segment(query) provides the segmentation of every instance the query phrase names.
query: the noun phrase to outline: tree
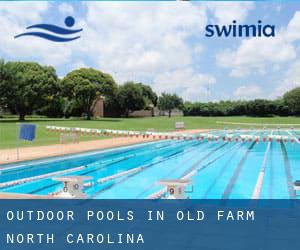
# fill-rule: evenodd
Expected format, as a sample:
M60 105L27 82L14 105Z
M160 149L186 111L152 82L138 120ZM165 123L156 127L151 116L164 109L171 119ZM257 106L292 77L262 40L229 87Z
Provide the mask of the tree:
M7 69L6 69L4 60L0 60L0 107L6 106L6 99L7 99L5 94L7 85L8 75Z
M176 94L172 94L162 93L163 94L159 97L158 104L159 109L166 111L168 111L168 116L171 117L171 114L172 110L176 108L182 110L183 108L183 102L182 98L178 97Z
M290 115L291 112L290 112L289 108L285 102L282 98L277 99L272 101L274 106L276 116L277 115L282 116L286 116Z
M110 75L94 69L90 68L80 68L82 69L75 70L67 74L64 78L61 83L63 96L67 98L68 102L74 100L77 106L81 108L84 113L85 111L88 121L91 117L91 114L93 107L94 102L97 96L101 95L105 98L113 98L116 93L117 89L117 85L113 79Z
M275 113L276 111L276 107L275 109L274 104L272 101L263 99L256 99L254 100L248 101L246 107L247 105L247 115L255 116L259 116L261 117L265 116L269 116Z
M26 115L31 113L35 110L50 102L59 90L57 82L57 77L54 67L42 66L36 63L30 62L9 62L4 64L3 60L0 65L1 70L0 89L1 103L7 107L11 112L19 114L19 120L24 120Z
M145 99L146 103L147 106L151 105L156 106L157 104L158 98L156 94L152 89L150 86L142 84L142 83L137 84L141 87L143 95Z
M127 118L129 116L129 112L132 112L136 110L144 109L146 105L146 100L143 94L143 89L140 84L137 84L133 82L126 82L125 84L119 87L119 89L117 97L118 101L119 101L120 107L125 113Z
M285 103L293 114L298 115L300 114L300 87L297 87L285 93L283 97Z

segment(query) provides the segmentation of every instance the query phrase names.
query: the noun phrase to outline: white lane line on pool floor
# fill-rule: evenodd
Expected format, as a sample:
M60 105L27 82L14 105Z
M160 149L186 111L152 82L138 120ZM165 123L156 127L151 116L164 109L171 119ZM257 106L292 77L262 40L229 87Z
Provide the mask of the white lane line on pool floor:
M203 142L196 142L198 143L188 144L184 144L182 148L178 151L162 158L160 160L148 163L136 168L142 168L138 171L136 171L132 173L128 173L124 178L126 179L121 179L121 180L116 182L109 187L110 188L111 188L122 183L135 175L136 175L145 170L151 167L166 161L181 154L189 152L194 151L196 146L202 145ZM93 196L94 197L107 190L109 188L106 188L95 193ZM190 146L193 148L189 148L186 152L185 149L186 147L190 147Z
M246 143L244 141L235 151L230 154L232 154L227 161L222 163L223 165L216 176L207 188L201 199L207 199L207 197L209 197L210 192L213 191L217 183L223 178L224 178L224 174L227 173L228 168L233 165L231 165L234 158L237 157L241 156L246 153L247 150L248 149L242 146Z
M228 183L223 193L222 198L223 199L229 199L230 196L234 188L242 170L247 160L249 155L252 151L257 142L253 141L251 144L248 148L242 159L239 162L235 169L233 174Z
M217 160L227 153L229 152L239 145L243 145L239 143L234 146L228 149L224 152L219 155L215 158L207 163L197 168L196 166L200 164L202 162L200 161L206 160L203 158L194 164L195 167L190 168L188 171L186 171L184 175L179 179L189 179L203 169L210 165ZM148 199L158 199L164 196L167 191L166 187L161 189L153 193L146 198ZM252 135L258 134L257 133L257 132L253 132ZM235 133L232 135L237 135L240 133ZM212 152L207 156L208 158L210 154L214 152ZM223 146L227 144L226 142Z
M262 188L264 180L266 167L267 162L268 158L268 155L270 148L272 142L268 142L267 148L264 155L263 161L260 172L259 173L254 190L252 195L252 199L257 199L261 196L260 195Z
M252 196L252 199L258 199L260 196L264 179L265 175L266 166L268 158L268 155L271 145L272 142L268 142L268 144L264 155L263 162L261 166L261 167L256 183ZM272 136L274 131L275 130L272 130L270 135Z
M197 167L184 175L181 179L186 180L193 177L195 175L200 171L207 167L221 158L228 153L234 149L239 145L242 145L239 143L237 144L236 144L232 147L223 152L216 157L204 164L199 167ZM198 162L193 165L199 165L200 162Z
M105 161L100 162L101 166L96 168L80 174L81 175L88 175L91 173L96 172L104 168L104 167L108 167L109 165L114 164L121 161L126 160L131 158L129 157L123 156L125 157L119 157L115 158L112 162L111 160ZM143 169L139 171L138 172L136 167L134 171L128 170L125 171L124 176L130 176L138 173L139 172L143 170ZM50 186L60 185L58 184L52 184L48 186L43 188L39 188L30 192L33 193L39 192L42 190L46 189ZM87 188L91 187L95 184L94 182L90 182L83 185ZM165 148L172 148L174 147L174 143L168 143L163 145L167 147ZM163 150L161 149L166 147L159 147L155 150ZM122 177L123 176L123 172L118 173L116 173L121 175L118 177ZM142 154L144 154L148 152L148 148L145 152L144 150ZM137 156L141 154L137 153L133 155L136 156ZM87 164L86 169L91 166ZM181 144L181 142L179 143L176 142L175 144ZM110 177L112 176L105 176L107 177L103 177L103 178ZM188 144L183 144L183 146L186 146ZM141 168L144 168L146 166L141 166ZM116 177L117 178L112 178L113 180L118 178ZM151 147L149 150L153 150Z
M238 145L242 145L240 144L236 144L232 147L231 147L224 152L223 152L212 160L205 164L197 168L197 164L198 165L203 161L207 159L208 157L219 149L228 144L229 143L225 143L221 145L221 147L216 148L212 151L211 151L194 164L193 165L190 169L190 171L185 173L180 179L188 179L195 175L196 174L201 170L212 164L214 162L230 151L234 149ZM153 193L146 198L148 199L158 199L162 197L167 191L166 187L161 189Z

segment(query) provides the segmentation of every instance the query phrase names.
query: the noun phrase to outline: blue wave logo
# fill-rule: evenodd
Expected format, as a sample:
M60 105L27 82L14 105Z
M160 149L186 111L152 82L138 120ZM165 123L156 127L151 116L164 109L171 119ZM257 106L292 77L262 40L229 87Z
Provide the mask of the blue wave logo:
M69 17L66 17L64 22L67 27L68 28L60 27L55 25L49 24L38 24L26 27L27 30L35 29L39 29L42 31L32 31L19 34L14 37L15 39L18 38L26 36L33 36L48 40L55 42L69 42L77 39L81 37L80 36L76 36L70 37L68 36L71 35L76 34L82 31L84 29L69 29L74 26L75 22L75 19L71 16L67 16ZM44 31L54 33L54 34L45 33Z

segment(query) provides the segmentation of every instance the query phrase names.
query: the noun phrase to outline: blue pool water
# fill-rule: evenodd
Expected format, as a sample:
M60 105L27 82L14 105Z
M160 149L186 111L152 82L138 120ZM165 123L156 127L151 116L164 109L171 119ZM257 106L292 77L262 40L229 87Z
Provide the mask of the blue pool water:
M192 186L186 188L194 191L187 195L191 198L212 198L216 199L229 198L272 198L276 199L283 198L297 198L294 189L293 182L300 179L300 145L296 140L294 143L274 140L265 142L261 140L257 142L248 140L235 142L234 137L239 133L235 131L227 132L233 136L232 142L220 140L216 141L180 140L166 140L110 150L61 157L1 166L0 179L0 184L52 173L54 175L20 183L16 183L0 188L0 192L21 193L27 194L44 195L56 193L62 190L63 184L51 178L59 176L88 176L93 179L88 181L91 185L86 186L84 191L89 198L101 199L112 198L136 198L140 199L147 198L163 189L158 183L162 179L177 179L188 175L194 170L194 174L189 177L192 181ZM259 135L261 138L270 134L285 136L295 135L295 139L299 137L299 133L295 131L275 131L251 131L251 135ZM121 173L125 173L111 180L99 183L99 180ZM223 135L226 131L214 131L214 135ZM258 184L258 178L263 173L262 183ZM127 171L141 167L137 171L131 172ZM65 170L69 170L69 173L58 173Z

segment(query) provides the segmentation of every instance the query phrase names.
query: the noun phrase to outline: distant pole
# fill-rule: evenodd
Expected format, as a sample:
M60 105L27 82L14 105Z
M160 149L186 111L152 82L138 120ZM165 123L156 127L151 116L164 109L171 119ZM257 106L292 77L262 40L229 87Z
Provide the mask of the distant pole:
M206 90L207 102L209 102L209 101L210 97L209 99L210 93L210 86L209 82L206 86Z

